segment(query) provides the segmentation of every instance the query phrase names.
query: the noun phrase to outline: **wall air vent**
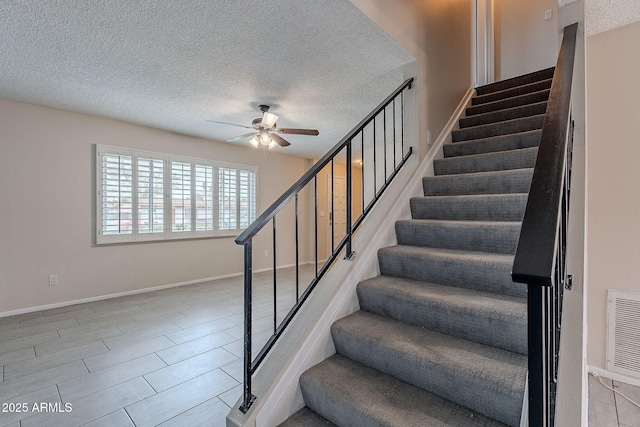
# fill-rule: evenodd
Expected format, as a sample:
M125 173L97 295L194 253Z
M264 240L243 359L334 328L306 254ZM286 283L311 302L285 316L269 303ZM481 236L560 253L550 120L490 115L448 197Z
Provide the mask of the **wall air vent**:
M640 378L640 294L608 290L608 324L607 347L607 370L620 373L635 378Z

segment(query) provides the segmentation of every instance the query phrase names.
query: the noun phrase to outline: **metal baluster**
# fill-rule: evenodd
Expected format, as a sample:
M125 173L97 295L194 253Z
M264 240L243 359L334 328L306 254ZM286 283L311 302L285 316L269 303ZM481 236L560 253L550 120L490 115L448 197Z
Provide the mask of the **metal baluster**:
M361 144L362 162L360 166L361 166L361 191L362 195L361 200L362 207L361 216L363 216L365 211L365 176L364 169L365 165L364 154L364 129L362 129L361 132Z
M376 119L377 116L373 118L373 142L372 146L373 152L373 199L375 202L377 191L377 175L376 152Z
M244 299L245 303L244 312L245 316L244 323L244 379L243 402L239 409L245 414L255 399L251 391L252 371L252 332L252 239L244 244Z
M394 99L393 102L393 143L394 163L394 171L397 166L397 159L396 154L397 150L396 139L396 99Z
M387 130L386 109L386 105L383 111L383 140L384 162L384 179L385 185L387 182Z
M529 426L543 426L543 418L545 397L545 370L543 361L545 353L543 347L543 287L531 284L528 287L528 302L527 306L528 314L528 360L529 382Z
M317 186L317 174L314 177L314 224L315 246L315 274L316 280L318 277L318 209Z
M401 101L401 117L402 121L401 128L401 149L402 157L404 158L405 153L404 152L404 90L400 93Z
M299 300L299 218L298 193L296 193L295 198L295 234L296 262L295 260L296 268L296 302L300 301Z
M277 247L276 240L276 216L274 216L272 221L273 225L273 301L273 307L274 313L273 317L274 331L274 335L277 328L277 266L276 261L277 263L276 257L277 253L276 251Z
M335 221L334 198L334 158L331 161L331 170L330 174L331 188L331 212L330 216L331 224L331 253L334 253L335 235L334 236L335 230Z
M352 259L353 255L352 246L352 145L350 140L346 146L346 222L346 234L347 238L346 243L345 259Z

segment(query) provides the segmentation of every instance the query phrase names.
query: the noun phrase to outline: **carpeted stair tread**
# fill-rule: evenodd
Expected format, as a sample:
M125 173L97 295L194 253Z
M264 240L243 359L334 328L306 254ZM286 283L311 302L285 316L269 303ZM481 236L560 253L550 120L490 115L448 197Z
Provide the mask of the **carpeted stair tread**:
M496 253L514 254L516 249L521 227L521 222L515 221L479 221L413 219L396 221L395 226L398 244L403 245L428 247L459 250L467 250Z
M533 172L533 168L525 168L502 171L494 171L432 176L423 178L423 190L425 196L458 195L487 194L528 193Z
M437 196L415 197L410 200L412 218L417 219L477 220L498 221L522 221L527 199L527 193L514 193L512 194L474 195L448 196Z
M301 390L306 404L315 412L337 425L345 427L405 427L409 426L438 427L447 426L492 427L505 426L503 424L414 386L337 354L304 372L300 379Z
M493 92L500 91L510 88L552 78L556 67L551 67L545 69L536 71L519 76L484 85L477 88L476 90L478 95L482 95Z
M279 427L337 427L337 426L324 418L317 414L307 407L305 407L300 410L287 419L284 423L280 424Z
M422 281L471 289L485 292L522 297L526 297L526 285L514 283L511 279L511 271L513 263L513 255L478 252L400 245L378 249L378 259L381 275Z
M526 356L426 329L367 312L360 311L334 322L331 329L337 353L366 366L435 394L441 397L509 425L519 425L526 374Z
M465 110L465 116L468 117L480 114L526 105L534 103L547 101L550 93L550 89L545 89L539 91L491 102L468 107Z
M532 116L507 120L502 122L477 126L451 131L452 142L456 142L472 140L529 131L534 130L541 129L544 119L544 114L541 114Z
M533 82L528 84L510 88L500 91L493 92L483 95L474 96L471 101L472 105L478 105L522 95L549 89L551 86L552 78L535 82Z
M501 110L484 113L462 118L459 121L459 126L461 129L471 127L501 122L518 118L527 117L536 115L545 114L547 106L547 101L524 105Z
M449 157L447 158L434 160L434 169L435 175L459 174L505 170L534 168L538 149L536 147L511 150L463 156Z
M503 151L535 147L539 145L541 129L513 134L500 136L453 143L448 143L443 145L443 150L445 158Z
M527 351L527 312L526 299L516 297L492 294L473 290L385 276L379 276L360 282L356 288L361 310L409 324L525 355Z

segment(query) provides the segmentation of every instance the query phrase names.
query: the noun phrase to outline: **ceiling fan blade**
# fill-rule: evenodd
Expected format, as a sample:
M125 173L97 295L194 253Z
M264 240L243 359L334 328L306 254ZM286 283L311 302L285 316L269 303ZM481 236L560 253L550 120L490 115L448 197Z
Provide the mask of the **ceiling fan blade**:
M274 130L276 132L284 134L293 134L306 135L315 136L319 135L319 131L314 129L307 129L285 128L279 128Z
M232 138L227 140L228 142L232 142L241 140L252 136L258 135L258 132L253 132L249 133Z
M271 136L274 141L279 145L283 147L285 147L291 145L288 141L278 135L274 133L271 133Z
M226 125L240 127L249 129L253 129L253 128L248 126L232 123L225 122L213 120L206 120L209 122Z
M267 111L266 110L263 114L262 123L261 121L261 126L268 128L272 128L275 124L278 119L278 116Z

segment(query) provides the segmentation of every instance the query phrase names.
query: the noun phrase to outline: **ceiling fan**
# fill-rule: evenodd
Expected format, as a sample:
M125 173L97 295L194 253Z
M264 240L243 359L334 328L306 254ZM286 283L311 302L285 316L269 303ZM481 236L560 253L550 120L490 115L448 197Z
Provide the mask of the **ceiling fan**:
M208 120L209 122L240 127L248 129L252 129L252 132L235 137L228 140L230 142L237 141L251 137L250 143L255 147L261 146L267 146L271 149L278 145L285 147L291 144L278 134L291 134L317 136L319 134L318 130L312 129L280 128L276 126L278 116L269 112L270 105L260 105L259 107L263 114L262 116L253 120L251 126L247 126L231 123L213 120Z

